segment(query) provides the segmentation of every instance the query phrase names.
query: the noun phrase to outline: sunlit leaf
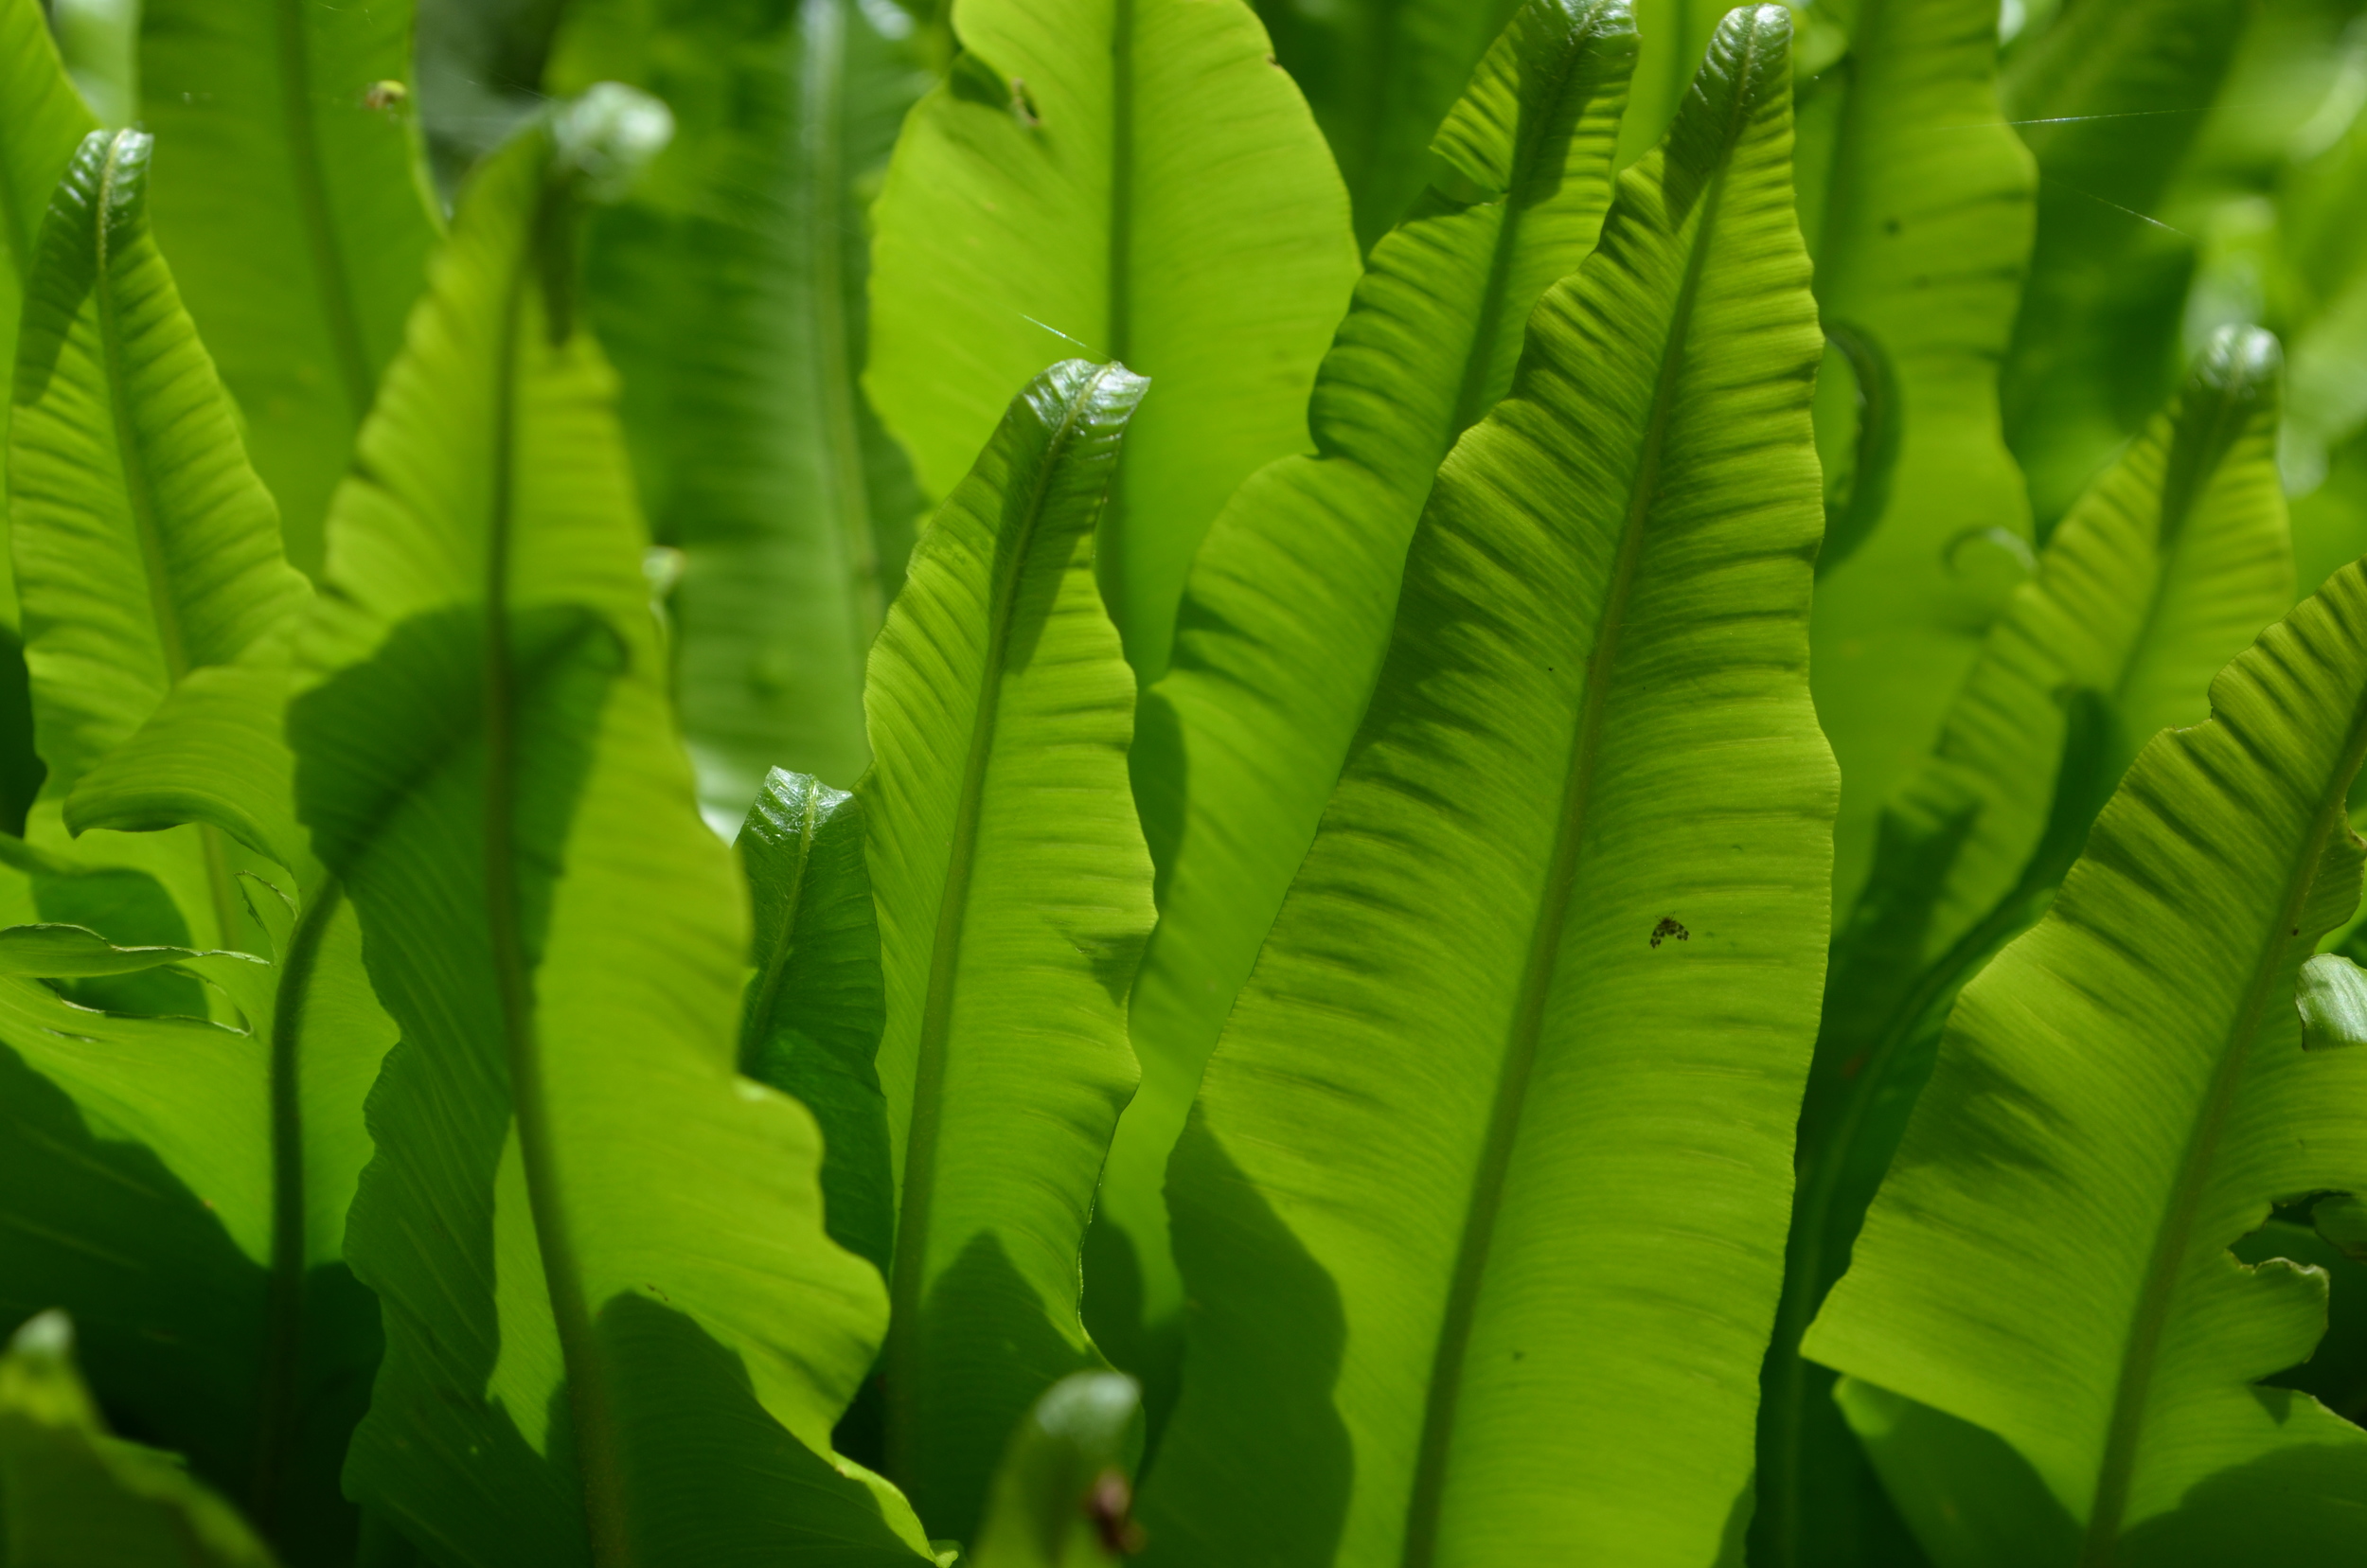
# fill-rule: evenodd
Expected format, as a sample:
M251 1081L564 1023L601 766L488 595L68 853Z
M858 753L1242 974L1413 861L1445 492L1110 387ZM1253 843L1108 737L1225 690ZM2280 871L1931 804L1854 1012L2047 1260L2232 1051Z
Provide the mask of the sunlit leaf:
M729 851L702 824L671 717L609 374L549 262L585 182L616 178L664 129L661 108L615 87L535 124L479 173L359 446L361 470L331 519L329 581L300 651L300 691L291 714L301 816L360 910L373 982L402 1034L369 1101L374 1155L349 1219L347 1256L386 1310L387 1354L347 1464L347 1488L447 1564L718 1560L832 1542L844 1561L902 1560L923 1545L895 1493L831 1458L828 1431L871 1361L886 1305L874 1271L823 1235L813 1119L791 1100L732 1073L747 916Z
M2258 1381L2307 1358L2325 1327L2325 1275L2280 1259L2247 1265L2228 1253L2282 1198L2367 1188L2367 1052L2304 1048L2294 982L2320 937L2358 906L2366 846L2347 829L2343 803L2367 740L2367 577L2354 565L2269 632L2213 682L2209 722L2156 736L2134 763L2046 918L1965 989L1889 1178L1803 1349L1808 1357L1995 1434L2020 1452L2078 1529L2077 1561L2138 1564L2338 1556L2355 1536L2367 1483L2367 1435L2303 1394L2261 1387Z
M413 0L138 0L140 122L158 138L151 192L155 229L199 328L245 417L242 434L259 475L277 500L291 561L311 573L322 566L322 523L383 368L396 351L439 224L410 95Z
M1169 1406L1184 1292L1170 1257L1163 1186L1166 1161L1222 1023L1314 834L1386 650L1405 552L1440 459L1509 386L1530 309L1593 245L1611 194L1610 157L1636 44L1626 6L1613 0L1534 0L1500 38L1433 140L1443 173L1413 215L1378 244L1308 405L1317 454L1287 456L1252 476L1220 513L1188 579L1170 671L1146 695L1132 760L1136 793L1160 869L1161 918L1130 1005L1130 1030L1145 1077L1111 1149L1088 1287L1095 1329L1119 1362L1146 1378L1154 1424Z
M1072 349L1129 365L1158 386L1133 427L1104 525L1099 568L1133 664L1147 681L1165 668L1179 593L1203 534L1234 488L1264 463L1307 447L1307 393L1357 276L1346 199L1308 111L1243 0L963 0L953 18L965 54L907 121L877 208L871 352L864 382L887 427L909 448L923 489L943 496L964 473L1012 398L1045 363Z
M1078 1251L1112 1131L1137 1076L1125 1033L1124 1002L1151 918L1151 871L1127 783L1135 687L1094 579L1094 529L1146 382L1122 365L1054 365L1025 388L967 477L929 523L872 659L866 699L876 765L862 788L886 987L886 1026L878 1060L895 1157L899 1208L885 1378L887 1462L936 1533L968 1539L1006 1441L1043 1388L1095 1359L1078 1318Z
M1149 1561L1477 1565L1566 1559L1701 1565L1735 1544L1750 1508L1750 1412L1782 1266L1775 1243L1822 971L1835 779L1806 689L1808 601L1821 517L1807 400L1819 342L1790 195L1789 12L1771 5L1730 15L1665 146L1621 177L1599 248L1538 307L1511 394L1448 457L1413 543L1390 655L1342 782L1211 1063L1168 1176L1179 1257L1191 1302L1184 1391L1144 1491Z

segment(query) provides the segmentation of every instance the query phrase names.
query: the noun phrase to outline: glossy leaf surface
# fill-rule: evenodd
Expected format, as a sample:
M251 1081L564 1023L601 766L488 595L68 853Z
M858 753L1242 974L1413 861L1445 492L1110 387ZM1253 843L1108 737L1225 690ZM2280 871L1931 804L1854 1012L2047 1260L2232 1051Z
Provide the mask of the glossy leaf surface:
M679 709L711 822L735 829L774 766L850 784L868 762L861 700L864 658L900 574L921 504L901 451L882 433L857 382L864 360L867 197L905 113L926 85L907 40L890 39L856 0L807 0L771 7L576 6L549 76L561 92L614 79L648 88L673 108L678 136L627 201L599 212L587 238L589 311L625 382L621 413L655 538L683 553L668 600Z
M2319 938L2357 907L2365 846L2348 829L2342 803L2367 741L2367 578L2354 565L2268 633L2213 682L2210 722L2155 737L2134 763L2046 918L1964 989L1889 1180L1804 1347L1809 1357L1993 1433L2019 1450L2077 1528L2080 1564L2210 1561L2336 1553L2354 1536L2367 1469L2367 1435L2301 1394L2258 1387L2258 1381L2306 1358L2325 1327L2325 1276L2282 1260L2241 1264L2226 1250L2287 1196L2367 1185L2367 1057L2348 1049L2304 1051L2294 982Z
M903 1560L922 1545L900 1498L831 1459L828 1430L871 1360L885 1309L877 1274L823 1234L814 1123L802 1107L732 1072L747 926L730 854L703 825L670 717L610 375L547 266L584 180L631 168L663 116L619 87L592 95L530 129L479 173L361 443L361 475L339 493L325 592L300 650L300 691L291 714L300 811L323 858L347 880L366 936L372 981L402 1033L369 1103L374 1144L348 1222L348 1256L386 1310L387 1355L347 1465L347 1489L449 1563L729 1561L826 1544L845 1561Z
M878 924L865 858L863 810L855 797L811 777L776 770L766 781L737 840L752 893L755 975L747 992L739 1046L740 1071L800 1100L815 1114L824 1134L823 1187L828 1229L839 1243L888 1273L895 1227L895 1188L885 1107L875 1064L885 1015Z
M908 120L877 209L871 356L864 382L888 428L908 447L925 490L944 495L970 466L1011 399L1046 362L1071 348L1129 365L1159 386L1132 429L1107 518L1099 568L1134 666L1148 681L1165 668L1179 593L1202 535L1231 491L1257 467L1307 446L1307 393L1357 275L1346 201L1319 133L1290 78L1272 63L1264 31L1242 0L959 1L952 15L965 56Z
M141 124L157 137L153 190L154 225L199 327L244 416L243 435L260 476L277 500L291 561L310 573L321 568L323 522L383 371L396 351L440 224L410 98L412 0L140 0Z
M2257 331L2225 333L2197 365L2180 398L2073 509L2050 538L2031 580L2016 590L1943 722L1939 742L1885 810L1872 875L1836 945L1819 1046L1802 1118L1800 1169L1785 1302L1767 1372L1759 1534L1776 1561L1828 1561L1857 1507L1851 1443L1829 1399L1830 1376L1799 1361L1795 1348L1823 1294L1846 1267L1851 1242L1904 1131L1955 991L2042 910L2138 745L2159 729L2201 722L2211 677L2291 602L2290 549L2276 463L2279 355L2274 339Z
M1132 761L1136 793L1161 870L1161 918L1130 1005L1130 1029L1145 1078L1112 1144L1100 1211L1127 1238L1142 1325L1166 1345L1105 1347L1150 1379L1154 1420L1173 1395L1150 1363L1171 1359L1183 1290L1169 1256L1163 1186L1166 1162L1211 1048L1308 846L1345 757L1387 645L1405 553L1440 459L1509 386L1529 310L1593 245L1611 194L1610 161L1635 43L1627 7L1612 0L1535 0L1501 37L1433 139L1447 172L1415 212L1377 245L1308 406L1317 454L1286 457L1253 475L1220 513L1186 584L1172 668L1146 696ZM1091 1290L1123 1290L1124 1258L1107 1257Z
M1217 1051L1169 1171L1180 1263L1193 1302L1184 1395L1145 1492L1150 1560L1480 1564L1601 1556L1632 1564L1710 1562L1747 1517L1755 1373L1774 1305L1790 1139L1821 980L1834 778L1806 692L1806 615L1820 516L1807 400L1819 343L1790 196L1789 12L1769 5L1730 16L1666 145L1621 178L1599 248L1538 308L1513 391L1448 457L1414 542L1391 650L1345 775Z
M1041 373L1016 401L975 467L929 524L873 657L866 697L876 765L862 789L886 988L886 1026L878 1060L899 1177L893 1320L885 1358L888 1462L936 1534L970 1537L1005 1443L1042 1389L1095 1359L1078 1317L1078 1252L1112 1130L1137 1077L1125 1034L1124 1001L1151 918L1149 865L1127 782L1135 687L1093 576L1094 529L1146 381L1118 366L1067 361Z

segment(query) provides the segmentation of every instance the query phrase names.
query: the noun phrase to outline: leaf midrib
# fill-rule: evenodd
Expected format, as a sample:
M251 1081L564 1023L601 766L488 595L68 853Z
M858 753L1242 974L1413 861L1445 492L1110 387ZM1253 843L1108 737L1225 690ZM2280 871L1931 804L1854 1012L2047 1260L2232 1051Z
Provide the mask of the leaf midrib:
M2031 884L2027 867L2022 879L1923 971L1887 1016L1850 1084L1842 1114L1809 1165L1794 1210L1793 1226L1802 1238L1796 1260L1806 1278L1797 1290L1789 1278L1773 1344L1784 1361L1772 1396L1781 1402L1768 1425L1789 1436L1771 1444L1780 1469L1760 1493L1785 1561L1797 1559L1798 1498L1806 1363L1799 1350L1807 1327L1828 1291L1823 1279L1833 1204L1852 1149L1895 1054L1949 991L1967 982L1971 971L2024 916L2040 888ZM2185 538L2184 519L2224 467L2233 440L2213 442L2219 454L2181 494L2163 493L2157 529L2154 576L2141 630L2131 640L2112 695L2115 713L2122 711L2128 686L2169 594L2173 558ZM2216 408L2212 433L2216 437L2232 413L2239 427L2248 415L2228 396ZM2164 450L2164 480L2172 472L2175 446Z
M932 947L928 981L916 1046L915 1085L890 1277L890 1323L883 1361L889 1403L888 1448L895 1474L908 1482L916 1472L917 1337L934 1190L934 1170L941 1122L945 1058L958 957L963 938L986 775L996 736L1001 691L1015 605L1052 483L1079 419L1112 367L1098 366L1067 396L1059 423L1046 442L1030 487L1023 528L1008 554L995 586L978 690Z
M1612 663L1618 651L1646 521L1657 493L1661 463L1691 316L1720 210L1731 164L1754 103L1749 88L1761 41L1754 27L1735 68L1736 89L1721 156L1696 205L1700 215L1662 348L1661 363L1619 547L1585 678L1552 857L1471 1196L1435 1353L1408 1511L1402 1568L1433 1568L1468 1347L1496 1222L1554 976L1594 776Z
M2113 1568L2148 1408L2148 1394L2180 1274L2191 1249L2201 1203L2275 982L2317 876L2330 834L2343 811L2349 783L2367 757L2367 695L2356 703L2336 784L2323 801L2304 853L2297 858L2274 928L2262 948L2201 1105L2148 1260L2118 1380L2090 1519L2079 1559L2080 1568Z
M94 296L118 464L137 543L168 693L179 686L190 668L179 602L172 591L153 483L133 418L131 376L127 367L113 272L112 230L116 185L120 156L130 131L109 135L94 212ZM220 831L208 824L198 824L195 831L216 927L216 945L228 946L238 927L236 897Z
M265 1351L250 1513L268 1533L276 1529L276 1503L286 1449L295 1436L304 1324L307 1202L301 1071L304 1015L325 934L342 900L342 885L331 877L319 887L301 913L280 960L274 1007L268 1085L272 1168L272 1242L265 1311Z

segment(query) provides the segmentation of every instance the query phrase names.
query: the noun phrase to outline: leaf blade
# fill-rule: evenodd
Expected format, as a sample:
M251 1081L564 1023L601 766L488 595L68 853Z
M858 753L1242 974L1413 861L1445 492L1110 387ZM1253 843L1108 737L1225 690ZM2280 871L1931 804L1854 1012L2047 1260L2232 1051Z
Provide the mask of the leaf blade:
M1325 824L1219 1047L1171 1168L1179 1254L1194 1302L1188 1381L1145 1495L1152 1561L1225 1560L1257 1551L1288 1516L1291 1559L1361 1563L1509 1562L1595 1548L1632 1562L1708 1560L1748 1512L1747 1412L1779 1267L1750 1217L1783 1188L1822 942L1833 771L1812 722L1805 674L1807 599L1819 518L1806 397L1816 334L1789 195L1789 13L1767 6L1730 15L1666 147L1623 176L1599 248L1537 312L1515 391L1449 458L1415 542L1389 664ZM1718 782L1747 765L1755 790L1746 804Z
M1043 1387L1094 1359L1077 1311L1077 1255L1112 1130L1135 1078L1122 1003L1151 918L1148 863L1126 780L1134 686L1093 577L1093 532L1125 431L1148 383L1122 367L1068 361L1048 369L1021 395L972 472L931 522L875 652L866 695L876 763L862 789L888 1003L878 1072L888 1101L899 1204L886 1362L889 1463L939 1532L970 1535L1004 1441Z

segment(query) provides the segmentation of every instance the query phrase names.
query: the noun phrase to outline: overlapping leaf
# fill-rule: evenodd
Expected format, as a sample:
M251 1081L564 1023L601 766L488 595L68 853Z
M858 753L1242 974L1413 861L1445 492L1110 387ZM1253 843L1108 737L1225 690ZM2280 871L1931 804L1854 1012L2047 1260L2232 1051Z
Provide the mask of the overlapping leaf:
M1978 0L1864 0L1855 10L1848 68L1820 89L1842 96L1832 139L1802 179L1821 187L1821 220L1811 234L1820 309L1828 334L1852 352L1828 355L1818 411L1828 447L1856 452L1838 484L1820 566L1813 644L1818 711L1844 774L1843 804L1836 838L1836 912L1848 910L1868 870L1878 811L1933 741L1943 714L2027 560L2030 528L2021 475L2004 448L1998 404L1998 363L2011 331L2032 242L2034 174L2030 156L2002 120L1994 80L1996 9Z
M1275 58L1298 83L1324 132L1351 198L1359 244L1368 250L1418 202L1431 170L1424 156L1432 128L1451 108L1490 42L1518 8L1519 0L1354 0L1350 4L1308 6L1297 0L1256 0L1256 9L1272 41Z
M747 926L729 851L703 826L671 719L609 375L556 268L583 181L629 169L665 119L658 105L617 87L534 125L479 174L360 444L360 464L332 518L329 582L301 650L301 690L291 713L301 815L359 909L375 986L403 1035L369 1100L375 1153L350 1213L347 1256L385 1309L387 1354L347 1464L347 1487L444 1563L765 1561L785 1551L831 1551L834 1561L903 1561L924 1544L900 1498L830 1455L828 1431L872 1359L886 1306L875 1273L823 1234L813 1119L793 1102L732 1073Z
M1623 176L1597 251L1539 306L1512 393L1449 456L1413 544L1391 651L1346 773L1219 1047L1169 1172L1179 1256L1193 1302L1184 1395L1145 1490L1150 1560L1478 1564L1571 1559L1701 1564L1748 1517L1754 1381L1781 1274L1774 1244L1822 969L1834 779L1806 691L1806 615L1820 518L1807 400L1819 343L1790 196L1789 12L1769 5L1729 17L1665 146Z
M2057 1561L2140 1564L2339 1557L2356 1538L2367 1480L2367 1435L2305 1397L2257 1383L2307 1357L2324 1327L2325 1276L2281 1260L2242 1264L2227 1252L2282 1200L2367 1186L2367 1057L2352 1046L2305 1050L2293 996L2302 961L2358 902L2364 846L2346 825L2343 799L2367 747L2367 573L2351 566L2242 654L2212 684L2210 722L2155 737L2131 768L2047 916L1965 989L1891 1174L1804 1348L1807 1356L2004 1438L2034 1470L2072 1524Z
M675 110L678 138L628 200L600 213L589 237L589 310L624 379L623 419L655 536L683 554L668 601L680 712L710 820L736 828L773 766L851 785L868 760L861 704L864 656L900 576L920 504L902 454L880 428L858 383L865 348L866 178L875 178L905 113L927 83L907 42L881 34L878 16L899 13L842 0L757 8L577 6L549 75L561 91L611 79L649 88Z
M1945 720L1938 744L1885 812L1873 874L1836 946L1819 1046L1802 1119L1800 1168L1785 1301L1768 1367L1757 1531L1772 1561L1832 1561L1865 1495L1826 1376L1798 1361L1795 1348L1823 1293L1838 1276L1930 1068L1938 1030L1959 986L2038 912L2079 850L2091 821L2140 742L2159 729L2203 720L2210 678L2291 602L2291 559L2276 461L2279 349L2266 332L2228 332L2200 359L2180 397L2054 530L2032 580L2016 591Z
M413 0L143 0L138 9L140 119L158 139L153 182L154 224L198 324L245 417L243 433L257 470L278 502L290 560L311 573L321 568L323 521L381 375L397 349L440 223L410 98Z
M875 1063L885 1015L877 917L864 855L863 816L856 798L808 776L776 771L768 778L737 839L751 886L756 975L749 984L740 1039L740 1071L795 1097L813 1110L826 1133L822 1181L828 1227L835 1240L888 1273L895 1231L895 1189L885 1106Z
M1151 918L1149 864L1127 783L1135 687L1094 578L1094 529L1145 381L1121 367L1069 361L1046 369L1023 393L969 475L930 522L873 655L866 701L876 766L862 789L885 980L887 1022L878 1060L895 1157L899 1209L885 1375L888 1463L937 1534L969 1538L1004 1444L1045 1387L1094 1360L1077 1310L1079 1247L1112 1131L1137 1075L1125 1035L1124 1002Z
M1178 597L1201 537L1231 491L1257 467L1306 446L1307 392L1357 275L1345 197L1310 116L1243 0L961 1L952 17L965 54L907 123L878 206L868 389L887 427L908 447L924 489L942 496L966 471L1015 392L1066 343L1148 375L1159 388L1133 427L1105 525L1100 569L1134 666L1148 680L1165 668Z
M1161 868L1161 918L1130 1006L1130 1029L1145 1078L1112 1145L1100 1212L1124 1238L1130 1260L1101 1233L1091 1280L1095 1328L1124 1363L1150 1378L1154 1421L1173 1397L1171 1361L1183 1292L1167 1252L1165 1165L1222 1023L1304 854L1344 759L1386 649L1406 547L1441 457L1509 385L1528 313L1546 288L1584 259L1610 198L1610 160L1635 42L1627 7L1616 0L1535 0L1501 37L1434 139L1446 173L1414 214L1379 243L1309 403L1317 454L1287 456L1253 476L1220 512L1186 585L1172 668L1145 697L1132 765L1137 795ZM1119 1324L1130 1298L1158 1345L1132 1345Z

